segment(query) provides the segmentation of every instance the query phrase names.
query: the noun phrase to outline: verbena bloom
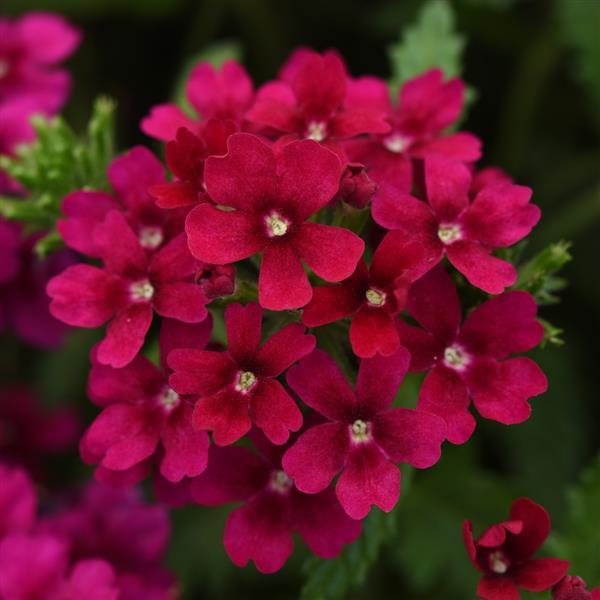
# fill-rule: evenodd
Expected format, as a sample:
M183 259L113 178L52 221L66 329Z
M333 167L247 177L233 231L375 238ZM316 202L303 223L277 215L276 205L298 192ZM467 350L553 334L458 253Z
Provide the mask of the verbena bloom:
M78 190L69 194L64 198L61 208L65 216L57 221L57 229L68 246L89 257L99 257L100 253L94 242L94 230L106 217L111 210L117 210L123 213L138 238L140 245L149 253L155 252L182 231L185 214L180 211L165 211L157 207L153 198L148 193L149 187L166 183L165 171L160 161L147 149L141 146L136 146L110 163L107 173L107 177L112 189L112 193L98 191Z
M300 491L311 494L320 492L328 487L334 477L341 472L335 488L338 499L348 515L355 519L363 519L374 504L387 513L395 506L400 494L400 471L395 463L407 463L417 468L428 468L438 461L446 431L444 421L435 415L406 408L391 408L392 402L408 368L410 357L403 347L390 357L378 357L361 360L356 387L352 389L333 359L321 350L316 350L289 370L286 378L289 385L305 404L325 417L328 422L308 428L284 455L282 463L286 474L292 478Z
M313 288L313 298L302 312L302 320L309 328L333 322L351 316L350 340L354 353L359 357L368 358L378 354L388 356L396 352L400 346L400 338L394 319L404 308L409 286L429 268L429 264L423 262L423 252L420 243L411 241L406 235L400 232L388 232L376 249L369 267L361 260L352 276L339 284Z
M27 98L33 100L40 110L53 112L59 109L65 101L70 89L70 75L58 65L69 57L76 49L81 39L79 31L60 16L55 14L40 12L29 12L16 19L0 18L0 102L16 99Z
M519 498L512 504L509 520L490 527L476 541L473 536L471 522L465 521L463 527L464 543L469 557L474 565L483 575L477 589L477 596L484 600L517 600L521 598L519 588L532 592L541 592L549 589L561 580L566 574L569 567L568 561L551 558L532 558L550 534L550 519L545 509L528 498Z
M166 319L162 323L159 342L161 363L160 368L139 354L131 363L120 369L105 366L93 360L88 385L88 393L92 401L104 408L91 424L82 442L86 455L103 470L122 472L134 469L135 473L145 474L140 464L147 461L158 454L159 470L161 475L171 482L176 483L187 477L193 477L201 473L206 467L209 441L207 432L192 429L192 417L193 405L187 398L179 396L168 384L169 371L166 364L167 356L172 349L180 347L205 348L211 333L211 318L207 319L201 323L192 325ZM110 477L110 473L100 473L100 479Z
M181 128L177 131L176 138L165 145L165 157L168 167L175 177L174 181L152 185L148 191L156 200L157 206L169 209L210 201L205 189L204 180L204 166L206 158L213 155L224 155L227 151L227 138L238 129L234 122L212 118L204 123L200 133L195 134L185 128Z
M243 121L245 112L252 101L254 95L252 82L245 69L234 60L226 60L219 70L207 62L201 62L194 67L186 83L186 98L199 117L193 118L184 113L180 107L174 104L161 104L152 108L150 114L142 120L141 128L144 133L159 140L166 141L174 139L179 128L184 127L193 132L199 131L202 121L213 117L232 120L240 126Z
M259 89L254 103L246 114L247 120L254 124L274 129L282 133L326 143L334 142L366 133L385 133L391 128L385 121L385 113L377 107L349 107L345 105L347 90L347 78L345 66L336 52L328 51L321 55L311 51L305 51L298 61L293 73L289 70L290 82L284 80L269 82Z
M148 252L121 212L112 209L93 231L93 244L103 263L102 268L86 264L71 266L48 283L47 292L52 299L50 310L54 316L71 325L82 327L97 327L110 320L105 337L97 348L97 358L100 363L119 368L129 364L141 348L155 312L159 315L189 323L203 322L208 313L205 306L208 301L202 289L192 279L199 265L188 252L185 234L181 233L155 252Z
M492 255L493 249L510 247L528 235L540 218L541 212L537 206L530 203L532 189L507 183L497 182L484 186L471 201L469 195L472 178L470 171L464 164L437 157L429 157L424 162L426 196L428 201L420 200L391 186L383 186L373 198L372 213L375 221L384 228L401 230L421 241L433 265L447 255L451 264L466 277L471 284L490 294L498 294L515 283L517 275L515 267L510 263Z
M338 191L341 172L341 165L336 155L311 140L297 141L283 147L278 154L256 136L239 132L229 138L226 157L208 157L204 175L208 195L218 206L202 203L190 212L185 223L190 250L197 259L207 263L219 265L236 262L262 251L262 259L258 284L260 305L271 310L281 310L302 307L312 298L312 289L302 263L306 263L318 276L328 281L340 281L351 275L364 249L364 242L354 233L346 229L308 221L311 216L326 205Z
M411 191L413 176L412 160L438 155L466 162L472 162L481 158L481 142L473 134L461 132L448 133L447 129L457 121L463 108L465 84L459 79L454 78L444 82L441 69L433 69L406 82L400 87L397 105L391 102L388 83L375 77L367 76L348 81L346 107L377 110L385 114L392 130L384 134L352 141L344 146L350 159L366 165L369 174L377 183L394 185L407 192Z
M261 335L262 309L254 303L246 306L235 304L228 306L225 312L228 345L225 351L219 352L186 348L171 351L167 362L174 372L170 379L170 384L177 393L200 396L194 408L193 421L195 428L213 432L213 439L217 445L231 444L246 434L254 422L274 444L281 444L287 441L290 431L297 431L302 424L302 416L296 404L282 385L276 378L295 362L312 351L315 345L315 336L305 334L305 327L298 323L288 324L260 345Z
M590 591L588 591L586 583L582 578L575 576L567 576L557 584L552 591L552 600L600 600L600 586Z
M537 306L532 296L524 291L512 291L491 299L476 307L461 324L461 310L459 298L451 278L439 265L413 285L408 294L407 311L418 323L420 328L399 320L398 325L402 342L411 353L411 371L428 371L419 393L419 408L442 416L448 424L447 439L453 443L464 443L470 438L475 426L475 420L469 409L471 401L481 416L507 425L523 422L530 416L531 410L528 399L543 393L547 388L546 377L534 361L526 357L508 358L512 354L525 352L539 344L544 334L542 325L536 319Z
M261 435L251 435L259 454L245 448L232 446L222 448L211 446L208 469L192 482L192 496L197 503L210 506L234 502L244 503L230 513L225 526L224 546L232 561L239 566L244 566L252 560L260 572L271 573L280 570L293 551L293 534L298 534L315 555L325 558L331 558L339 554L345 545L351 543L360 535L361 524L349 518L342 509L331 488L312 495L301 493L282 469L281 456L287 446L273 446Z

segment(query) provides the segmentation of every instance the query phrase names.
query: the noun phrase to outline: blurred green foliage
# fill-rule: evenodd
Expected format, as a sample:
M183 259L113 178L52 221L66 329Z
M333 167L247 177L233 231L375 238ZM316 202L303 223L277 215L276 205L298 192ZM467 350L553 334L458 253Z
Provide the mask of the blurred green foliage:
M600 389L597 342L600 337L600 277L596 274L600 246L600 144L600 48L598 30L600 3L596 0L378 0L327 0L286 3L268 0L3 0L2 10L14 15L33 8L60 11L73 18L85 33L85 42L71 64L76 86L65 116L76 132L84 130L92 100L101 92L115 98L119 106L116 128L119 148L150 141L140 133L138 123L153 104L183 98L185 75L199 57L218 62L240 54L258 84L272 76L294 46L338 47L354 74L373 73L398 83L435 64L443 67L449 75L460 74L478 91L478 102L472 106L463 127L484 139L484 165L496 164L508 170L518 183L531 186L544 217L527 246L520 247L518 288L530 290L545 305L541 311L550 340L563 338L566 345L537 351L533 355L549 376L549 393L532 401L533 417L522 426L508 427L482 420L468 446L446 446L441 462L433 469L415 473L393 515L371 514L360 542L333 562L309 558L302 544L282 572L268 577L230 565L220 542L227 509L186 508L174 512L170 564L181 580L185 598L297 598L304 584L304 598L351 598L428 600L473 598L476 578L461 545L460 528L463 518L473 519L476 531L506 516L512 498L525 494L549 508L556 534L546 549L573 560L573 572L588 578L589 583L600 586L600 463L594 461L600 447ZM95 410L84 397L87 352L95 336L77 334L58 353L26 353L14 340L3 339L0 369L4 382L25 378L36 382L50 403L67 397L91 415ZM57 129L71 152L82 143L61 125ZM415 378L398 397L403 406L414 402ZM40 200L40 206L56 212L61 189L56 189L51 200ZM85 176L99 185L100 162L113 153L108 151ZM327 330L323 327L320 343L328 344ZM573 240L571 247L558 239Z

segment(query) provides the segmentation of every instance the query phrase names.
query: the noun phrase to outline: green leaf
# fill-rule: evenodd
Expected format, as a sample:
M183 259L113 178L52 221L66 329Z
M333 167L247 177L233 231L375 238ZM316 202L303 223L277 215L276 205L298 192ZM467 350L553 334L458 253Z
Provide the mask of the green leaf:
M392 70L391 86L394 91L407 80L421 74L430 68L437 67L443 69L445 76L450 77L460 75L462 68L462 56L465 44L465 40L463 36L455 32L455 20L451 5L447 0L430 0L422 8L414 25L405 29L401 41L389 47L389 54Z
M19 146L15 157L0 156L0 168L4 169L29 192L25 199L0 198L0 213L6 218L29 222L34 228L51 230L46 236L40 240L36 249L39 255L44 256L60 246L60 239L54 227L55 221L60 215L60 207L63 197L74 190L85 188L102 190L108 188L106 170L114 155L114 120L115 104L111 99L99 98L94 105L85 140L79 140L76 134L60 116L50 119L38 116L32 117L32 124L36 132L36 140L30 144Z
M591 466L584 470L578 485L572 488L568 494L568 519L562 535L555 534L551 539L550 546L561 558L570 560L571 564L570 572L574 573L595 584L600 573L600 456L598 456Z
M539 305L557 304L561 299L555 293L565 288L567 284L566 280L555 275L573 258L570 253L571 243L562 240L548 246L518 268L518 280L513 289L526 290L533 295Z

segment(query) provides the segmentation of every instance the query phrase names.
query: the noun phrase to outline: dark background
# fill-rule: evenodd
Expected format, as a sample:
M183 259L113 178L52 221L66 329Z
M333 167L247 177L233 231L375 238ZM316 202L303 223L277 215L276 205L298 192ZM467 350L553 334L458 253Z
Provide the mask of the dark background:
M458 29L467 39L463 77L478 93L462 127L484 139L484 165L501 165L520 183L534 188L534 201L543 208L543 218L525 252L530 255L556 239L572 240L574 260L563 272L569 283L559 305L544 308L541 315L564 330L565 346L548 348L534 353L550 379L550 392L533 401L534 414L527 424L510 428L482 421L473 439L464 447L448 447L438 467L416 476L411 489L397 506L395 524L364 585L343 597L382 599L393 598L462 600L473 597L475 576L462 549L459 530L462 519L471 516L478 526L503 519L512 498L526 494L550 509L555 528L570 540L566 492L600 449L599 311L600 205L598 132L600 125L600 26L597 0L516 1L506 0L462 0L454 2ZM243 60L258 85L273 76L290 51L297 45L339 49L353 74L389 75L387 48L415 18L422 2L414 0L328 0L295 2L276 0L1 0L2 11L15 15L33 8L62 12L84 30L84 43L70 64L76 84L65 114L74 127L84 127L94 97L103 93L118 100L118 148L149 142L137 125L152 105L170 100L184 65L219 41L236 42L242 50ZM295 598L306 576L300 571L305 555L301 549L277 576L259 576L252 566L242 571L230 565L220 542L225 510L192 508L176 513L170 566L180 575L187 598ZM51 355L37 355L27 368L48 401L67 397L92 414L84 395L88 334L73 335L64 349ZM600 585L600 575L584 557L576 564Z

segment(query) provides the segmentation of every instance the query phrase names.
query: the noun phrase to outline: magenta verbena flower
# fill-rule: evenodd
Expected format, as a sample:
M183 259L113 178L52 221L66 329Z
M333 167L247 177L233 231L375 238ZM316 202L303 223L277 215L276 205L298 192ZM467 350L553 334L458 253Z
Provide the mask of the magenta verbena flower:
M301 493L281 467L281 456L289 445L275 446L258 432L251 437L259 453L240 447L211 447L208 469L192 482L191 494L197 503L210 506L243 501L227 518L224 535L224 546L232 561L240 567L252 560L260 572L269 573L280 570L293 551L293 533L297 533L313 553L324 558L331 558L339 554L345 545L353 542L361 532L360 522L350 519L342 509L332 489L326 489L316 494Z
M475 542L470 521L465 521L463 527L464 543L468 554L475 567L483 573L477 589L477 596L484 600L520 600L519 588L532 592L542 592L549 589L565 577L569 566L568 561L551 558L533 558L534 553L540 548L550 533L550 519L545 509L528 498L519 498L512 504L509 520L490 527Z
M316 350L287 372L287 383L304 403L325 417L327 422L307 429L284 455L282 463L285 471L294 481L299 490L308 493L317 493L327 488L334 477L341 472L335 488L338 499L348 515L355 519L363 519L374 504L387 513L395 506L400 494L400 472L396 463L407 463L418 468L428 468L440 459L441 446L446 434L446 427L442 419L431 413L404 408L392 408L391 404L408 368L410 357L405 348L400 348L394 355L361 360L356 386L353 390L333 359L321 350Z
M507 358L512 354L525 352L539 344L543 337L543 326L536 319L537 308L532 295L522 291L512 291L487 301L475 308L461 324L460 302L451 278L442 267L437 267L411 286L408 296L407 311L422 327L416 327L400 320L398 326L403 343L411 353L411 371L428 371L420 390L418 407L442 416L448 424L448 441L459 444L468 441L475 427L475 420L469 409L471 401L481 416L507 425L525 421L532 414L528 399L547 391L547 380L540 368L532 359L525 357Z
M219 445L231 444L246 434L254 423L275 445L287 442L290 431L296 431L302 426L302 415L292 398L276 378L295 362L312 351L316 345L314 336L305 334L305 327L298 323L293 323L284 327L259 346L261 336L262 310L256 303L245 306L235 304L228 306L225 312L228 345L226 351L218 352L188 348L171 351L167 362L174 372L170 379L170 384L177 393L198 395L193 416L194 428L212 431L215 443Z

